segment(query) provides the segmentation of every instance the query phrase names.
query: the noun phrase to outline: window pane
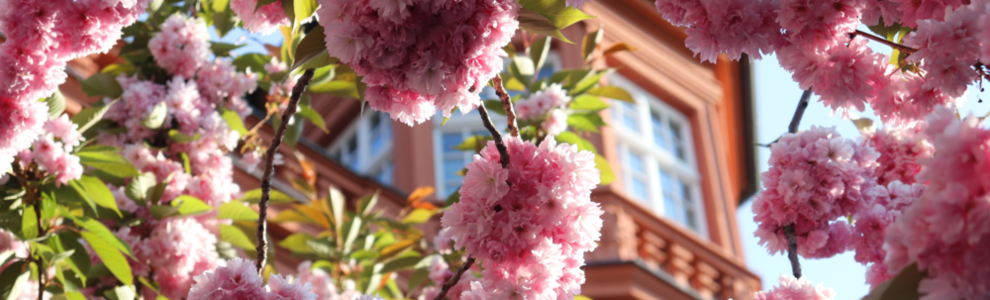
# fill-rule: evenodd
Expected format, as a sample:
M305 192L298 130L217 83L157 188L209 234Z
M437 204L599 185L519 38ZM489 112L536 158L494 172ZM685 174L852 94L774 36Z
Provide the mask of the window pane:
M463 159L445 159L443 163L443 176L444 180L457 181L461 181L462 177L457 174L459 172L465 167L465 163Z
M393 167L392 162L388 162L382 166L380 172L375 177L381 182L387 184L392 184L393 172Z
M668 133L674 146L669 149L672 153L676 157L682 160L686 160L685 152L683 149L683 139L681 135L681 126L677 122L671 121L669 124L669 129Z
M638 154L630 151L628 157L629 162L628 163L631 171L635 174L644 174L643 158Z
M645 181L639 178L634 177L632 180L633 195L644 202L648 202L646 187Z
M627 102L621 101L620 102L623 107L621 108L622 112L622 121L624 126L634 131L639 131L637 123L637 110L636 106Z
M681 208L677 204L677 202L674 198L666 196L670 194L666 194L664 198L664 207L665 215L676 222L681 224L685 223L682 217Z
M670 146L665 138L663 134L664 132L662 120L660 115L655 111L651 111L651 122L653 134L653 139L655 144L660 147L669 151Z
M442 139L442 148L444 153L460 153L461 151L453 148L462 143L463 138L461 133L444 133Z
M674 189L674 185L672 176L666 171L665 171L661 169L659 171L661 182L661 186L665 194L668 193L673 193Z

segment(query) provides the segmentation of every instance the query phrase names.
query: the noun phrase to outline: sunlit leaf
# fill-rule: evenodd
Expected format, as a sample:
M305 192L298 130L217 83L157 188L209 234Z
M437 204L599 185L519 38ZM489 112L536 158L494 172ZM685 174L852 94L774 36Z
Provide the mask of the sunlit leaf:
M570 104L569 108L576 110L584 110L596 112L606 109L610 106L599 97L594 95L588 94L582 94L582 95L575 97Z
M308 235L303 233L296 233L289 236L280 242L279 241L278 245L291 251L295 253L304 254L314 253L312 249L307 245L306 241L312 238Z
M91 127L102 119L103 115L119 100L116 100L101 106L85 108L72 117L71 121L79 126L77 130L78 132L83 133L87 131Z
M51 96L45 98L45 102L48 108L49 118L57 118L64 112L66 105L65 98L60 92L56 90Z
M115 76L107 73L96 73L81 82L82 89L88 96L105 96L109 98L118 98L123 92L121 85L116 81Z
M583 37L581 46L582 52L582 56L585 61L588 61L591 55L597 47L601 42L603 38L604 34L604 27L598 27L600 28L596 31L588 34Z
M601 185L607 185L614 181L615 177L614 173L607 160L603 156L596 154L595 160L596 166L600 173Z
M599 96L603 97L627 102L631 103L635 103L635 101L630 93L624 89L616 86L602 86L593 88L587 90L587 94Z
M133 276L129 265L125 257L118 250L96 235L90 232L84 231L79 233L87 242L102 261L103 265L122 283L128 285L133 284Z
M272 189L269 195L269 204L292 203L297 201L290 196L286 194L276 190ZM251 204L259 203L261 196L262 192L260 188L244 192L242 197L240 201Z
M417 208L408 214L407 216L402 219L402 223L411 224L419 224L424 223L430 220L437 211L428 209Z
M238 221L238 220L249 221L257 221L259 216L258 213L243 203L238 201L229 201L231 202L224 203L220 206L217 218L222 219L228 219Z
M248 237L241 229L233 225L219 224L220 232L220 240L228 242L232 245L242 249L251 251L255 250L255 246Z
M19 297L24 289L27 285L31 275L31 271L25 272L21 270L25 268L26 261L21 260L12 263L4 268L0 276L0 299L7 300L19 299Z
M542 68L545 63L551 47L551 36L546 36L537 39L533 43L530 49L530 54L535 65L536 73Z
M298 114L311 121L313 125L320 129L326 133L329 133L324 120L322 116L308 105L299 105L299 110Z
M295 49L294 62L289 71L293 70L317 58L326 53L327 49L326 49L324 29L321 25L317 25L305 35ZM296 2L297 7L302 3L308 3L313 0L300 0ZM321 66L308 66L311 68L323 67ZM327 61L329 65L333 61ZM309 12L311 16L313 12Z

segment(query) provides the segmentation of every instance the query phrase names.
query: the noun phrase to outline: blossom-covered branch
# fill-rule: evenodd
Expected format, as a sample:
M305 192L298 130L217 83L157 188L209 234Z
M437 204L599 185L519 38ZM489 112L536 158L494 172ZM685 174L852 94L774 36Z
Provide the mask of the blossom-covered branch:
M469 256L465 262L459 267L457 271L448 281L444 283L441 290L433 300L444 300L449 290L455 286L458 282L466 270L467 270L472 266L476 259L472 256Z
M513 104L510 97L504 88L500 75L495 75L492 80L496 93L500 99L502 103L507 117L509 133L516 138L519 134L519 132L516 121L516 115L513 108Z
M797 253L797 237L793 223L789 225L783 227L783 229L787 243L788 258L791 262L793 277L800 279L802 276L801 265ZM789 133L794 134L798 132L798 128L804 113L809 104L810 97L812 92L810 87L803 92L788 128Z
M866 38L883 44L892 48L908 54L911 54L919 50L914 48L913 48L893 42L887 40L883 38L878 37L866 32L861 30L857 30L849 35L851 40L857 36L861 36Z
M509 163L509 155L501 134L497 128L495 127L490 118L487 110L483 104L478 107L479 114L485 127L491 133L497 149L500 155L500 162L503 168L507 167ZM507 112L511 110L511 107L508 107Z
M263 269L267 254L267 244L265 237L267 230L267 211L271 190L271 178L274 172L274 162L276 154L289 123L290 118L294 115L296 109L303 92L312 79L315 69L307 69L298 79L294 87L288 104L282 116L279 126L273 136L266 154L264 174L261 183L262 194L259 203L259 211L256 249L257 253L256 267L260 273Z

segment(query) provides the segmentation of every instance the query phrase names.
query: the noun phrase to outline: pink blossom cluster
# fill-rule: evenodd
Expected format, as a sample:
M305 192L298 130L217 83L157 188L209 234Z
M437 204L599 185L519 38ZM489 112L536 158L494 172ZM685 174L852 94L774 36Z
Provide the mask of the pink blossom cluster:
M321 25L325 28L327 49L330 55L338 58L352 67L368 86L365 96L373 109L389 113L392 118L407 124L421 123L433 116L437 108L447 117L456 105L463 113L472 110L480 104L479 94L488 81L502 70L501 47L508 43L518 28L517 14L518 2L510 0L477 0L455 1L416 0L400 1L353 0L320 0L321 7L317 11Z
M917 30L905 36L903 43L919 50L907 57L910 62L919 63L925 71L923 88L927 90L937 90L951 97L959 97L964 95L967 86L979 78L977 73L972 66L977 63L981 55L980 34L982 30L978 23L979 19L986 13L986 6L975 4L962 7L944 14L945 18L921 20L917 21Z
M196 18L189 18L181 14L173 14L161 26L161 31L155 34L148 42L148 47L157 64L173 75L185 77L193 77L198 69L207 63L210 52L209 36L205 22Z
M466 252L484 263L482 275L483 285L493 299L516 297L531 299L568 299L580 293L580 286L584 281L584 252L593 250L600 235L603 211L597 203L590 201L590 192L599 182L599 171L595 168L594 155L587 151L577 151L577 146L556 142L551 136L538 146L515 137L507 137L505 142L510 158L510 164L504 169L499 162L500 155L492 141L467 166L467 173L460 191L461 198L441 219L441 226L448 229L447 235L455 241L455 248L465 248Z
M128 227L122 228L117 234L121 239L128 242L133 252L133 259L129 259L132 268L137 276L150 276L153 270L153 279L158 285L160 294L171 299L180 299L188 293L194 282L194 277L222 265L223 261L219 257L216 251L217 237L201 225L196 219L187 217L183 218L169 218L157 223L149 232L147 238L142 238L141 233Z
M858 211L852 216L854 223L853 238L849 245L849 250L855 250L855 261L868 265L866 277L867 283L874 287L892 278L894 274L891 274L883 263L887 253L883 248L886 230L900 215L903 208L909 205L919 198L927 186L922 184L905 184L899 181L892 181L886 187L889 196L877 197L875 202L870 204L865 208Z
M190 290L186 299L192 300L209 299L254 300L314 300L319 296L312 292L313 288L310 283L303 280L295 280L276 274L269 276L267 286L259 275L253 261L237 258L226 261L226 266L221 266L194 277L196 282ZM321 299L334 299L327 297L322 297Z
M875 170L874 177L879 185L884 185L896 181L908 184L917 183L916 176L921 170L920 159L924 159L932 156L935 150L924 134L922 134L923 124L919 124L915 126L886 126L873 133L864 133L864 144L875 149L880 155L877 160L879 167Z
M284 11L282 1L278 0L258 7L258 0L231 0L230 7L238 16L241 20L244 28L249 32L256 33L268 34L275 31L280 26L286 26L290 25L290 21Z
M450 267L440 255L433 255L429 269L428 278L433 282L434 286L430 286L423 288L418 299L427 300L434 299L440 292L439 288L445 283L453 277L454 273ZM464 299L469 299L462 296L463 293L471 290L471 282L480 283L474 273L481 270L477 265L473 265L471 269L463 273L461 277L457 283L449 289L447 297L453 300ZM484 293L484 289L480 292Z
M535 92L527 98L516 101L513 105L518 119L532 123L539 123L540 128L549 135L556 135L567 129L567 115L561 110L570 103L571 99L566 90L563 90L561 84L552 84L545 89Z
M80 158L73 154L74 149L85 139L77 130L78 126L70 121L67 114L63 114L58 118L46 121L43 127L45 135L31 143L31 148L22 150L17 156L22 166L25 167L33 163L37 165L41 171L46 171L49 176L54 176L56 186L61 186L72 180L81 178L83 171L83 167L80 163Z
M922 160L923 170L918 176L919 182L928 182L928 186L920 197L914 203L903 208L902 215L887 228L884 249L887 253L885 261L886 267L895 274L913 262L917 262L918 269L927 271L928 277L920 281L919 292L925 295L920 299L985 299L990 297L990 266L984 262L990 261L990 213L990 194L987 193L990 179L985 171L990 163L990 132L977 117L970 115L962 120L957 119L951 109L940 108L927 118L928 126L924 131L938 148L933 157Z
M765 189L757 195L753 204L754 218L759 226L755 234L771 253L782 253L788 248L783 227L793 225L797 236L798 253L807 258L826 258L845 251L852 236L851 228L846 222L837 220L861 210L886 194L882 186L878 186L872 177L878 165L876 161L879 154L872 149L841 137L835 129L815 126L811 130L796 134L786 134L771 146L770 168L760 175Z
M754 300L833 300L836 294L833 288L825 288L820 284L816 287L806 278L795 279L794 277L787 275L781 275L779 279L779 284L768 291L759 291L754 294Z
M775 41L780 37L780 27L775 20L776 16L774 11L777 6L772 0L657 0L656 7L663 17L674 25L688 27L685 31L688 35L686 45L704 61L716 62L719 53L726 52L730 59L739 59L744 52L757 59L761 58L761 53L766 54L773 53Z
M0 45L0 166L6 166L13 162L13 157L26 148L40 135L47 115L45 105L37 100L51 95L66 78L64 68L67 61L93 53L108 51L120 37L122 28L134 22L139 14L147 7L148 0L133 1L71 0L38 1L28 0L0 0L0 31L4 34L6 41Z
M574 7L578 9L582 8L585 3L590 2L592 1L590 0L567 0L566 4L569 6Z
M357 292L355 283L351 280L344 280L342 289L339 293L332 277L321 269L312 267L312 261L306 261L297 266L297 281L301 283L310 285L313 289L309 290L316 295L316 299L327 300L339 300L354 299L361 295Z

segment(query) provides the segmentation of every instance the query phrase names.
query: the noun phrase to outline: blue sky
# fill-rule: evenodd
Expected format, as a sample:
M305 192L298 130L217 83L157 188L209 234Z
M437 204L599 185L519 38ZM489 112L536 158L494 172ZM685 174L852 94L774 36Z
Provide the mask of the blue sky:
M757 142L765 144L774 140L786 131L802 92L791 78L789 73L780 67L775 56L770 55L754 62L757 132ZM865 282L865 267L854 261L853 252L847 252L832 258L819 260L801 259L803 274L816 285L820 283L837 291L837 299L858 299L869 293L869 287ZM753 235L757 227L753 219L751 198L737 212L748 267L762 277L765 290L777 284L780 274L791 274L789 262L785 255L770 256ZM812 125L825 126L834 126L844 138L856 138L861 135L851 121L842 119L838 114L831 116L831 110L818 101L818 96L813 96L811 103L804 115L799 130L808 130ZM990 100L990 93L979 93L979 87L971 86L966 96L967 101L960 112L964 116L971 112L981 117L990 110L990 102L978 103L977 96ZM761 172L767 170L767 160L770 153L769 149L761 147L758 152L757 162ZM871 42L871 46L875 51L890 54L890 48ZM857 113L860 117L869 117L879 124L879 118L875 116L871 110L867 108L867 112Z

